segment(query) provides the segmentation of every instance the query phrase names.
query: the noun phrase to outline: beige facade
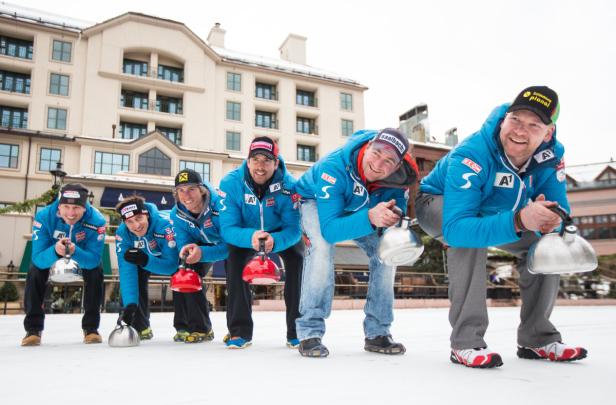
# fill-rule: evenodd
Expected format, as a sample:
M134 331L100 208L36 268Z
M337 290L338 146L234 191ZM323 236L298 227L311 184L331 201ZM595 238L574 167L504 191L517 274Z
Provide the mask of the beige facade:
M1 124L0 133L0 203L9 204L33 198L48 190L51 184L50 170L59 159L68 175L64 182L80 181L93 191L96 206L107 188L115 187L135 190L170 191L174 174L185 164L198 166L214 186L229 171L242 162L253 136L268 135L276 139L290 172L298 177L318 158L344 143L349 132L364 127L363 93L367 88L356 81L306 65L305 38L291 33L280 47L281 59L266 58L228 50L224 45L225 31L216 24L206 42L181 23L136 13L128 13L99 24L57 21L57 17L14 7L0 15L0 69L2 76L0 91ZM20 263L32 215L9 214L0 216L0 226L9 231L0 236L0 264Z

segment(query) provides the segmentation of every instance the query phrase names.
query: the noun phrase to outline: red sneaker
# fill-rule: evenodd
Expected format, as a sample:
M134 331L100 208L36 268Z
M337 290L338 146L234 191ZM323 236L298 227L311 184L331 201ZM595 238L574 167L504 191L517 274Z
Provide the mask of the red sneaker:
M551 361L562 362L580 360L587 357L587 350L581 347L577 347L569 346L560 342L553 342L541 347L535 348L530 348L518 346L517 354L519 358L528 359L547 359Z
M503 364L501 356L497 353L490 350L487 348L461 349L458 350L452 349L450 359L453 363L462 365L473 368L493 368L502 366Z

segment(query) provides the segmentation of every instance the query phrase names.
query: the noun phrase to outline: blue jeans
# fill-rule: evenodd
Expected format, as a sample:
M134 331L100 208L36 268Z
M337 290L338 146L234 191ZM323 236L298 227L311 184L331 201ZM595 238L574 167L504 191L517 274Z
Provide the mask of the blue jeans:
M321 338L325 332L325 319L330 316L334 290L334 245L330 244L322 237L316 203L313 199L302 204L301 211L301 221L303 229L310 241L305 254L300 303L300 311L301 317L296 320L298 340L303 340L311 338ZM378 244L380 240L376 232L354 240L354 242L369 256L369 284L367 298L364 310L366 316L363 323L365 336L371 338L378 336L388 335L390 326L393 320L393 291L395 268L384 264L378 259Z

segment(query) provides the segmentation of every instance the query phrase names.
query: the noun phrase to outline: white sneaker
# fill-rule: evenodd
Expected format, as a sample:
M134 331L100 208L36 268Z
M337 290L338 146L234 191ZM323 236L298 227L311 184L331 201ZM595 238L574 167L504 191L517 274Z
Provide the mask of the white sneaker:
M452 349L450 359L453 363L462 365L473 368L491 368L503 366L502 357L497 353L490 350L487 348L461 349Z
M559 362L580 360L587 357L587 350L581 347L577 347L569 346L560 342L554 342L540 347L534 348L530 348L518 346L517 354L519 358L528 359L547 359L551 361Z

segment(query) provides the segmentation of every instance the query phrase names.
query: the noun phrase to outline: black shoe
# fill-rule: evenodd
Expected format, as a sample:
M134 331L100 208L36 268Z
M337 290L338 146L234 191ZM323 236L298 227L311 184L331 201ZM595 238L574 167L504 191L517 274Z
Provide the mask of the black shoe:
M307 357L327 357L329 354L327 347L322 344L320 338L309 338L300 342L299 347L299 352L302 356Z
M393 355L404 354L406 350L403 344L399 343L393 341L391 334L386 336L378 336L374 338L365 338L365 345L364 347L366 351L384 354Z

